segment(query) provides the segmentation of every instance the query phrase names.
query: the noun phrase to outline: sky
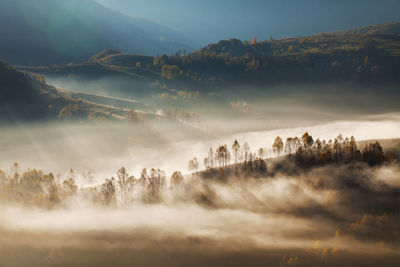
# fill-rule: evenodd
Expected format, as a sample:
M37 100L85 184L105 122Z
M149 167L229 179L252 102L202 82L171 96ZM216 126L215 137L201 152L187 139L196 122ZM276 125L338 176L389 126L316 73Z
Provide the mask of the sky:
M97 0L108 7L128 15L150 19L171 27L175 28L185 36L193 40L200 45L216 42L223 39L236 38L243 40L249 40L256 36L259 40L269 39L272 34L273 38L307 35L336 30L343 30L368 25L394 21L400 21L400 0L394 0L200 0Z

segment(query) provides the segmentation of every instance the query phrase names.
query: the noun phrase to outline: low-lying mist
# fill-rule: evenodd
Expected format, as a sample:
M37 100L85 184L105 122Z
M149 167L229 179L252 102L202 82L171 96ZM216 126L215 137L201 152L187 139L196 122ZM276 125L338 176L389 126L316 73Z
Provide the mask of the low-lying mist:
M398 114L386 114L376 116L366 116L360 120L335 121L303 127L274 128L269 123L259 131L251 131L256 125L247 125L242 132L226 135L221 129L229 129L230 123L216 118L218 128L206 123L203 129L171 121L148 121L137 123L95 122L65 122L30 124L4 127L0 133L0 167L10 179L9 185L18 180L24 171L31 171L27 179L35 185L51 181L53 172L58 194L63 194L62 200L55 205L46 205L46 199L58 196L39 195L30 201L30 194L24 195L24 188L16 187L15 196L2 194L0 202L0 266L127 266L284 266L288 265L309 266L337 266L346 263L356 266L400 265L399 247L400 223L400 169L396 160L373 167L361 161L331 164L304 169L296 167L293 158L268 157L266 174L261 176L237 171L242 165L233 165L224 169L215 170L214 177L207 177L202 161L210 149L226 144L230 147L235 139L241 144L248 143L251 152L257 152L259 148L270 149L277 135L284 139L291 136L301 136L306 130L315 137L328 140L340 134L357 137L357 141L400 138L400 118ZM140 187L127 205L115 179L115 199L97 199L99 194L106 195L108 179L118 176L117 171L124 165L128 173L140 179L142 168L165 170L166 181L162 188ZM192 173L188 168L188 161L196 156L200 161L199 171ZM183 172L182 180L177 186L171 176L176 171ZM142 192L158 191L157 198L150 198ZM76 187L67 180L71 177L76 181ZM164 175L163 171L153 170L157 175ZM34 178L39 175L44 179L39 182ZM38 174L33 168L45 171ZM244 124L250 121L243 119Z
M77 179L77 183L84 184L84 178L90 176L91 182L101 182L104 178L113 176L117 169L124 166L137 177L143 168L160 168L170 175L175 171L188 172L187 164L190 159L197 157L201 160L207 155L209 148L224 144L231 145L235 139L242 143L247 142L254 153L260 148L271 148L275 136L281 136L284 140L290 136L299 136L306 131L313 135L327 140L335 137L340 134L347 136L354 136L359 140L400 138L400 118L398 114L388 114L372 117L366 117L362 120L354 121L336 121L329 123L307 127L289 128L251 132L246 131L231 135L225 135L212 128L205 127L206 131L185 125L167 122L147 122L143 124L115 123L67 123L63 122L36 124L24 124L3 128L0 134L0 143L2 150L0 157L0 169L8 169L15 161L23 168L37 168L48 172L52 172L57 176L65 175L71 168L81 177ZM217 125L221 128L230 128L229 123L220 121ZM264 128L269 129L270 125L266 124Z
M370 167L364 163L351 163L343 165L331 165L305 170L294 169L289 160L273 160L267 162L269 175L263 178L235 176L223 181L202 179L200 174L186 177L182 185L174 187L169 183L156 204L145 203L139 200L128 206L103 206L94 204L80 194L73 196L62 205L47 209L4 203L0 206L1 213L0 230L1 235L0 246L5 253L0 255L0 261L10 266L26 265L41 266L45 265L56 266L74 265L83 266L109 266L111 259L118 267L128 264L152 266L219 266L226 263L236 266L246 263L253 266L285 266L295 263L300 266L318 265L335 266L341 262L352 262L356 265L372 266L380 263L397 265L400 261L398 253L400 228L399 219L400 168L396 162L378 167ZM241 260L232 263L234 253Z

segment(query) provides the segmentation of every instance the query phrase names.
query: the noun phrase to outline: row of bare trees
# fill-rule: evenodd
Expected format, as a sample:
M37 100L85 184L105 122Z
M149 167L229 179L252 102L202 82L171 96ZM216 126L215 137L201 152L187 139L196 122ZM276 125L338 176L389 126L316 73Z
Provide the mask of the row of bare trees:
M358 149L356 140L353 136L344 138L341 134L334 139L328 140L315 139L307 132L300 137L288 137L285 142L279 136L275 138L271 148L258 148L257 153L252 153L247 142L242 145L236 140L233 143L230 150L227 145L220 145L215 151L210 147L208 156L204 158L204 168L207 169L219 167L226 168L230 163L233 154L234 164L250 162L260 159L264 159L272 157L279 157L285 155L291 156L295 155L296 164L299 166L307 166L317 164L326 164L330 162L349 162L353 160L363 160L371 165L382 163L384 159L382 147L378 142L367 144L362 152ZM197 157L189 161L188 168L191 171L198 171L200 167Z
M138 201L146 203L156 203L161 201L163 191L167 188L167 185L165 172L159 169L151 169L148 173L147 169L143 169L139 179L129 175L124 167L123 167L117 171L117 178L106 179L104 183L101 186L101 202L106 205L116 204L118 197L121 203L126 206L130 206L133 202ZM183 175L179 172L174 172L171 178L170 184L172 188L180 186L183 181ZM119 193L119 196L116 194Z
M274 150L279 156L282 152L290 156L294 154L297 167L298 166L305 167L315 165L322 165L333 162L339 163L342 162L350 162L356 160L362 160L366 162L370 165L374 165L382 163L385 157L381 145L377 142L366 144L362 152L358 148L356 140L353 136L344 138L341 134L332 140L322 140L318 139L314 140L313 137L307 132L300 137L293 137L288 137L284 146L281 138L277 137L273 145Z
M163 192L167 189L166 175L162 170L151 169L148 173L147 169L143 169L141 174L138 179L130 175L124 167L118 170L116 178L106 179L100 186L80 188L76 185L72 169L68 174L68 178L58 183L52 173L46 174L44 172L36 170L29 170L21 174L17 163L11 169L11 175L0 170L0 201L38 206L50 206L63 203L69 198L74 196L78 196L84 199L88 199L95 203L106 205L116 205L129 206L137 201L145 203L156 203L161 201ZM171 177L170 184L171 188L176 188L182 185L184 180L183 175L179 172L175 172Z
M8 202L18 203L28 205L47 205L50 203L59 203L61 200L66 199L73 195L78 191L78 187L75 183L75 181L71 175L73 174L72 169L68 174L68 178L58 184L52 173L47 174L38 170L29 170L21 174L19 170L19 166L16 162L10 170L11 174L7 175L4 171L0 171L0 200Z
M77 194L81 194L97 203L108 205L120 204L128 207L137 201L148 203L156 203L161 201L163 193L167 188L167 178L165 172L159 169L143 169L139 178L130 175L124 167L118 170L116 178L106 179L100 186L79 189L75 182L73 170L68 173L68 178L58 183L51 173L47 174L36 170L29 170L21 174L18 164L13 164L10 176L0 170L0 200L37 205L47 205L61 202ZM381 145L377 142L367 143L361 152L354 137L344 137L340 135L332 140L325 140L315 139L306 132L301 137L287 138L285 144L280 137L275 138L271 151L277 156L285 155L294 159L297 167L309 167L317 165L324 165L330 163L347 163L353 161L363 161L371 165L382 164L386 159ZM212 178L216 172L218 177L224 178L222 174L228 174L233 171L235 175L242 174L247 177L261 177L268 175L266 162L264 158L267 154L264 148L258 149L258 156L250 151L250 146L246 142L241 146L236 139L229 150L227 145L221 145L214 151L210 148L208 155L204 160L204 166ZM176 188L183 184L184 178L180 172L174 172L170 179L170 188ZM199 161L195 158L190 161L188 166L191 171L197 172L199 168ZM228 168L232 154L235 162L235 168ZM390 161L390 155L386 158Z
M231 147L231 151L226 144L217 147L214 153L213 148L210 148L207 157L205 157L203 162L204 164L204 168L206 169L218 167L225 167L229 165L231 161L233 154L234 163L236 164L244 161L255 160L256 158L255 153L250 153L250 148L247 142L245 142L242 147L236 139ZM260 156L261 158L265 155L263 151ZM189 162L189 166L194 166L191 163L193 160ZM194 170L194 169L189 167L189 170ZM198 164L196 169L198 169Z

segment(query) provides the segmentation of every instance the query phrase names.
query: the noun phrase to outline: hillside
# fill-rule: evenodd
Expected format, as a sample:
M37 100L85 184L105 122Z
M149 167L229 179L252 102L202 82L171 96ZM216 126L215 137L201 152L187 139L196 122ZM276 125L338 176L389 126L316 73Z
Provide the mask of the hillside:
M90 102L91 99L85 100L74 95L70 91L59 90L46 84L43 76L33 76L17 71L4 62L0 60L0 120L4 122L31 121L42 121L54 119L99 118L119 118L125 116L126 111L116 107Z
M400 38L396 31L398 22L341 32L326 33L313 36L272 40L252 43L233 39L213 44L201 50L188 54L166 55L155 57L128 53L115 50L106 50L93 55L89 62L74 64L34 67L18 66L19 70L44 75L51 84L70 90L110 96L141 101L155 108L166 109L173 107L211 117L218 113L222 116L268 118L287 105L309 106L330 112L340 106L342 112L353 115L375 112L398 111L400 72ZM296 97L289 103L285 100L289 95ZM261 103L260 99L268 99L268 105ZM281 99L281 104L275 99Z
M233 39L210 45L187 56L181 57L167 57L163 60L170 65L176 65L185 73L194 73L196 78L203 80L214 80L218 84L231 83L229 81L246 83L250 81L263 83L286 82L338 82L342 81L351 82L398 82L400 67L400 37L398 30L400 23L391 23L382 25L378 25L342 32L325 33L312 36L271 40L259 42L250 42Z
M386 23L358 28L349 30L324 33L310 36L291 38L273 39L265 41L253 42L242 41L235 39L221 41L215 44L211 44L199 51L203 53L214 53L218 55L225 55L233 57L256 56L302 55L309 54L325 54L343 50L352 51L356 51L365 48L375 48L380 49L394 56L400 56L399 52L400 48L400 23Z
M97 52L108 48L112 48L130 52L152 55L175 52L182 49L191 49L185 43L190 42L181 37L176 31L155 22L126 16L118 12L111 10L92 0L72 0L68 1L56 0L43 0L39 2L27 0L1 0L0 5L0 34L2 38L0 45L0 57L11 64L26 65L55 64L63 64L88 60L90 56Z
M86 65L75 65L73 73L77 75L80 70L85 75L91 73L91 69L97 68L98 75L106 69L154 80L163 77L167 85L180 83L193 88L211 88L242 84L251 85L268 85L276 83L296 83L347 82L359 84L384 83L397 84L400 76L400 36L398 32L400 23L388 23L340 32L325 33L313 36L271 40L251 43L234 39L219 42L187 55L164 55L160 57L151 57L125 53L118 51L109 50L95 55L85 69L79 67ZM61 72L62 67L49 67L46 72L50 74Z

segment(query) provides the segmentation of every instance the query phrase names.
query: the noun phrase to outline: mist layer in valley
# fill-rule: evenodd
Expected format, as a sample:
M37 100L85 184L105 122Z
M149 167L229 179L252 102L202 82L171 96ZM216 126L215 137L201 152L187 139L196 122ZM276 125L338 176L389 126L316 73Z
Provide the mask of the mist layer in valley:
M188 127L177 128L177 123L146 122L142 124L116 123L80 123L66 122L35 124L23 124L6 128L1 131L1 147L2 191L0 209L0 262L10 266L63 266L67 265L84 266L124 266L128 264L152 266L219 266L223 265L282 266L295 264L299 266L319 265L336 266L342 263L367 266L399 264L399 166L396 159L385 154L386 162L372 167L360 159L305 168L296 165L294 157L279 157L279 152L264 155L265 169L254 156L252 168L244 163L202 171L202 158L207 157L210 147L215 149L226 143L229 148L235 139L243 146L247 142L250 153L263 149L271 151L276 135L284 139L291 136L300 136L306 131L316 138L333 139L339 134L357 137L361 152L366 140L380 140L386 152L400 150L395 138L399 138L400 122L398 114L368 116L356 121L341 120L304 127L245 132L227 135L222 132ZM136 186L128 191L121 190L121 176L129 184L133 182ZM195 156L200 162L195 171L187 162ZM236 161L231 153L231 164ZM228 123L219 127L230 127Z
M399 228L399 165L394 161L372 167L361 161L320 166L309 169L294 166L293 158L266 160L266 170L250 168L245 164L228 167L211 177L205 172L200 172L183 177L178 173L158 184L157 179L163 176L162 172L153 170L140 176L137 186L129 194L119 186L124 179L130 179L126 170L119 170L115 190L107 191L112 180L107 180L99 191L83 186L77 188L69 182L63 182L57 190L57 195L44 196L31 202L27 202L34 189L34 181L26 190L26 197L13 195L11 186L6 196L2 187L0 233L1 261L11 266L29 265L34 266L63 266L67 265L86 266L99 266L136 264L150 266L217 266L224 265L241 266L246 263L255 266L283 266L295 264L299 266L319 265L336 266L342 262L366 266L398 264ZM26 172L23 179L34 179L37 175L44 186L48 176ZM7 173L22 173L15 164ZM148 181L147 187L141 187L141 179ZM99 193L105 197L98 200L94 197ZM13 197L27 201L12 202ZM3 185L11 183L2 181Z

